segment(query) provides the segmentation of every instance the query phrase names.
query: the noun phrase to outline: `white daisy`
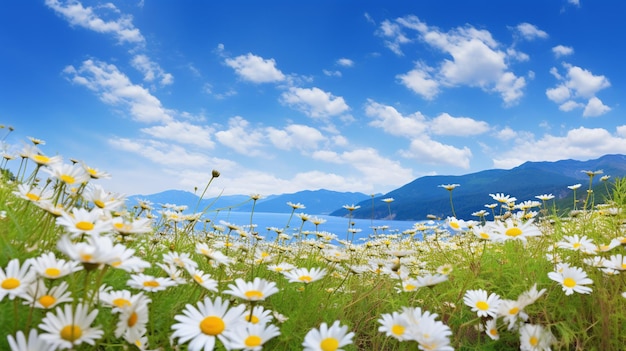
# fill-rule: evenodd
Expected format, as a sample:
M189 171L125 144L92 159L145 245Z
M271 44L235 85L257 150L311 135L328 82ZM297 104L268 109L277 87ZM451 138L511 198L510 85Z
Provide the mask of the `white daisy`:
M247 282L240 278L236 279L234 284L229 284L229 290L224 291L224 293L250 301L258 301L263 300L279 291L275 283L258 277L255 277L252 282Z
M30 284L28 288L27 294L24 298L24 304L28 305L32 304L35 308L50 309L61 303L73 301L71 294L68 290L69 285L67 282L63 281L59 284L48 289L44 281L42 280L37 280L36 283Z
M72 349L76 346L85 343L90 345L94 345L96 340L103 336L103 330L98 327L92 327L91 325L98 314L98 310L94 310L89 312L87 306L80 304L77 305L75 311L72 311L72 307L69 303L62 307L56 307L56 313L48 312L38 327L47 333L40 334L40 338L51 344L55 350L59 348L64 349Z
M342 347L351 344L354 336L354 332L348 333L348 326L341 326L339 321L335 321L329 328L326 323L322 323L318 329L316 328L309 331L305 336L304 341L302 344L304 347L304 351L343 351Z
M380 319L377 320L381 325L378 329L379 332L383 333L387 336L390 336L400 341L412 339L412 337L409 333L410 324L409 320L404 316L406 315L396 312L389 314L382 314Z
M553 334L547 329L540 325L525 324L520 327L520 351L551 351L551 346L555 341Z
M279 328L271 324L252 324L248 323L238 325L229 330L225 330L223 334L227 341L225 344L227 349L259 351L263 349L263 345L269 340L281 334L280 333Z
M83 268L78 261L68 261L56 258L55 253L53 252L47 252L31 260L32 269L41 277L49 279L58 279L80 270Z
M465 292L464 299L464 303L471 308L472 311L477 313L478 317L491 317L495 318L497 316L498 306L501 300L498 294L492 293L488 296L486 291L481 289L476 290L469 290Z
M207 297L204 300L197 303L197 307L187 304L182 313L175 316L174 319L179 322L171 326L174 332L170 338L174 339L178 338L178 344L189 343L188 349L192 351L207 350L213 350L217 337L223 344L228 341L224 336L224 331L234 328L238 323L244 323L245 305L240 305L230 308L228 300L223 301L219 296L213 301Z
M19 260L16 258L9 261L5 270L0 267L0 301L2 301L7 295L11 301L17 297L25 297L29 285L35 281L35 273L30 269L30 260L25 261L20 267Z
M282 273L290 282L301 282L307 284L318 280L323 278L327 273L326 269L320 268L313 268L309 269L305 268L299 268L288 271Z
M163 277L156 277L140 273L132 275L126 284L130 287L150 292L162 291L168 288L177 284L172 279Z
M565 290L565 295L570 295L575 292L583 294L588 294L592 292L593 289L584 285L592 284L593 282L582 268L576 267L564 267L561 271L551 272L547 273L549 278L561 284L564 292Z
M216 280L212 279L210 274L202 272L203 271L193 267L188 267L187 271L193 280L199 285L208 290L216 292L218 291L218 283Z
M101 209L97 208L92 209L91 211L83 208L73 208L70 213L63 211L60 216L56 220L57 225L64 227L67 232L71 234L72 238L75 238L82 234L93 235L99 235L108 232L112 230L112 225L109 219L104 216L104 213Z
M7 335L9 346L11 351L36 351L49 350L50 346L47 342L40 337L36 328L32 328L30 331L27 339L22 331L18 331L15 336L15 338L11 335Z

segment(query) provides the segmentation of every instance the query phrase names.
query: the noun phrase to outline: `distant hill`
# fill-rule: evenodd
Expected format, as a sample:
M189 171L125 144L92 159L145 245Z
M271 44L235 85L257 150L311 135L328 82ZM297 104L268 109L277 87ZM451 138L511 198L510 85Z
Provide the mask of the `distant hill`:
M419 178L399 188L381 196L357 204L362 207L352 212L355 218L389 218L389 206L380 200L387 198L395 198L390 205L393 220L424 220L428 214L444 217L451 215L449 192L438 186L444 184L461 184L453 192L453 201L457 217L471 219L471 213L484 209L484 205L494 203L489 193L502 193L516 197L518 201L537 200L535 196L550 192L558 199L570 196L572 191L567 186L579 183L583 184L583 189L588 188L589 176L581 171L588 170L592 171L603 170L603 175L618 177L626 176L626 155L607 155L600 158L587 161L565 160L553 162L528 162L509 170L494 169L460 176L428 176ZM343 208L339 208L330 214L336 216L346 216L349 212ZM594 178L594 184L599 182L600 175Z
M316 215L326 215L344 205L360 202L371 197L362 193L350 192L339 192L321 189L313 191L307 190L289 194L271 195L260 199L255 203L254 212L290 213L292 209L286 202L302 203L306 208L296 211ZM210 206L210 210L223 209L230 209L234 211L251 211L253 203L249 195L233 195L204 199L198 204L199 196L187 191L175 190L168 190L160 193L147 195L135 195L129 196L128 206L135 206L138 200L148 200L154 204L155 209L160 209L160 205L167 204L184 205L188 207L188 214L198 207L198 212Z

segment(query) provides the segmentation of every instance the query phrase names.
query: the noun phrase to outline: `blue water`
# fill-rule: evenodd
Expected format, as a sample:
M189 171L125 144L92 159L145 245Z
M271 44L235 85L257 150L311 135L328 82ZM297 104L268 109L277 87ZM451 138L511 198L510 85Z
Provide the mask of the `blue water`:
M266 230L267 227L285 228L289 222L289 228L285 233L292 234L299 231L301 226L303 231L315 231L315 226L310 220L303 223L300 217L294 214L290 221L290 213L276 213L256 212L252 214L252 223L257 225L256 232L268 239L274 238L275 232ZM368 219L351 219L352 228L362 230L354 234L355 244L359 238L367 238L373 234L389 234L400 233L408 229L412 229L417 221L372 220ZM318 231L324 231L336 234L338 239L346 239L348 234L349 222L348 218L323 215L308 215L314 217L325 219L326 222L318 226ZM232 212L207 213L205 217L216 223L223 221L239 226L248 226L251 222L250 212ZM389 226L386 230L377 229L376 233L372 227Z

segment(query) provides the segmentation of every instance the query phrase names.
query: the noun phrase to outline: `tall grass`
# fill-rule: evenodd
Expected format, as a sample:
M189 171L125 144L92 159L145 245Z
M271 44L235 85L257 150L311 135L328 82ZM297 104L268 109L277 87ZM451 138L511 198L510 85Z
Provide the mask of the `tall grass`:
M338 320L356 334L345 350L411 350L428 348L412 340L402 341L379 331L382 315L400 311L405 307L419 307L434 314L451 329L450 346L458 350L504 350L521 349L520 331L524 324L540 325L555 337L550 347L555 350L623 350L626 343L626 303L623 267L602 266L602 259L624 254L625 235L626 178L605 181L609 196L602 200L587 196L575 216L563 215L549 201L532 205L530 209L507 204L501 216L486 221L487 226L508 223L521 226L526 223L538 228L540 235L523 238L483 239L473 231L482 223L452 218L444 223L420 224L412 231L393 234L373 233L366 242L350 242L350 233L316 233L306 238L287 223L275 223L278 231L275 239L266 240L251 227L241 228L254 222L253 212L249 223L199 225L205 220L204 212L186 213L184 208L157 209L146 203L143 208L120 208L106 213L105 220L121 217L130 222L145 218L153 218L153 228L147 233L124 235L112 230L102 234L135 251L134 256L150 264L141 272L157 277L172 277L156 264L162 263L166 254L186 254L217 282L217 291L208 290L195 283L187 271L180 269L176 272L181 283L158 292L144 292L151 299L148 322L143 332L149 349L187 349L187 344L171 338L172 326L187 304L194 305L206 297L220 296L235 305L248 303L223 292L238 278L250 281L257 277L276 283L279 292L256 304L275 313L272 323L280 327L280 334L263 345L268 350L301 350L306 333L322 324ZM67 214L74 208L94 209L98 205L82 197L90 185L80 184L72 188L54 177L37 181L41 173L10 180L10 173L4 172L0 184L0 265L4 268L15 258L22 264L47 252L69 260L56 246L68 229L57 223L59 214L41 207L40 198L25 199L18 196L18 185L25 184L31 189L46 188L52 192L51 201ZM68 282L74 306L80 301L99 311L94 324L104 331L94 345L77 345L75 350L114 350L139 348L114 334L120 315L97 299L103 285L137 294L140 290L128 287L127 282L132 274L109 264L97 264L92 271L83 269L58 280L45 280L48 287ZM493 340L481 328L489 318L480 317L463 301L467 291L481 289L509 300L515 300L535 284L544 294L523 309L527 319L520 318L510 329L500 315L496 320L499 339ZM51 310L34 307L19 296L12 299L7 294L0 302L0 350L10 349L6 336L41 328L42 321ZM559 262L583 268L592 281L590 294L565 295L561 285L548 277L548 273L560 270ZM285 262L296 267L325 269L327 273L322 279L308 283L290 283L282 273L269 267ZM590 252L566 248L561 244L573 235L586 236L595 246ZM403 282L436 273L439 269L443 281L429 286L403 286ZM197 243L205 243L210 250L222 252L231 262L224 265L197 250ZM83 234L74 236L74 243L86 239ZM218 341L215 349L226 349ZM86 183L98 183L93 178Z

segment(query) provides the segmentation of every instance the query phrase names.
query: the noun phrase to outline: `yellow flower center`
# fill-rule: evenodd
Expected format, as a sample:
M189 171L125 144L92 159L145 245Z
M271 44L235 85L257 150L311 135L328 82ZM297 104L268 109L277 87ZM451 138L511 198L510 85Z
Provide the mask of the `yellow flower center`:
M305 276L301 276L300 275L299 280L303 282L308 283L312 281L312 277L311 277L307 275L303 275Z
M510 315L515 315L519 312L519 308L518 307L514 307L510 309L509 312Z
M193 278L198 284L202 284L204 281L200 275L196 274L194 274Z
M61 273L60 269L53 267L49 267L51 268L46 268L44 272L45 274L46 275L50 277L58 277Z
M84 231L88 231L93 229L94 228L94 224L90 222L82 221L76 223L76 228Z
M493 328L494 329L490 329L489 332L490 334L494 336L498 335L497 329Z
M320 348L324 351L333 351L337 350L339 345L339 341L336 338L330 337L325 339L320 343Z
M44 155L34 155L32 158L36 163L41 164L46 164L50 162L50 158Z
M394 335L401 335L404 333L405 329L405 327L401 325L396 324L392 326L391 331Z
M7 278L2 282L1 287L6 290L11 290L19 287L21 284L20 280L19 280L15 278Z
M452 227L454 229L459 229L460 227L459 223L454 221L449 223L450 227Z
M621 266L622 270L626 270L626 263L622 263Z
M508 236L514 237L518 236L522 234L522 230L517 227L513 227L508 229L507 229L505 233Z
M480 235L480 237L484 239L488 239L490 238L489 234L485 232L481 232Z
M36 194L32 193L28 193L27 192L26 197L32 201L38 201L40 200L40 196Z
M82 261L84 262L88 262L92 260L93 258L94 257L90 254L88 254L84 253L86 254L81 254L80 256Z
M78 339L82 336L82 331L80 327L72 324L66 326L61 329L60 334L61 338L72 343Z
M574 249L578 249L581 245L581 243L577 243L579 242L575 243L574 242L573 247Z
M208 335L215 336L221 334L225 328L225 324L223 320L219 317L215 316L209 316L205 318L200 322L200 328L203 333Z
M94 203L97 207L102 208L104 208L106 206L104 202L100 200L95 200Z
M133 312L129 318L127 323L129 327L133 327L137 322L138 320L138 316L136 312Z
M572 288L576 286L576 281L573 279L568 277L563 280L563 285L568 288Z
M258 317L254 315L250 316L251 315L246 315L245 320L253 324L257 324L259 322L259 318Z
M73 177L69 175L61 175L60 178L60 180L67 184L71 184L75 183L76 179Z
M539 341L537 337L535 336L531 336L529 340L530 345L533 346L537 346Z
M250 300L255 300L262 299L264 296L262 292L257 290L250 290L245 292L245 296Z
M161 285L155 280L151 280L149 281L144 281L143 284L146 287L158 287Z
M244 342L246 346L251 347L255 347L261 345L262 340L259 336L253 335L251 335L247 337Z
M406 284L405 289L407 291L412 291L416 289L416 286L411 284Z
M480 301L476 303L476 307L481 310L484 311L489 309L489 304L487 302L483 301Z
M38 301L44 308L48 308L53 305L56 301L56 298L53 296L49 295L45 295L41 297L40 297Z
M122 308L131 306L131 302L128 300L124 298L117 298L112 301L112 304L117 307Z

